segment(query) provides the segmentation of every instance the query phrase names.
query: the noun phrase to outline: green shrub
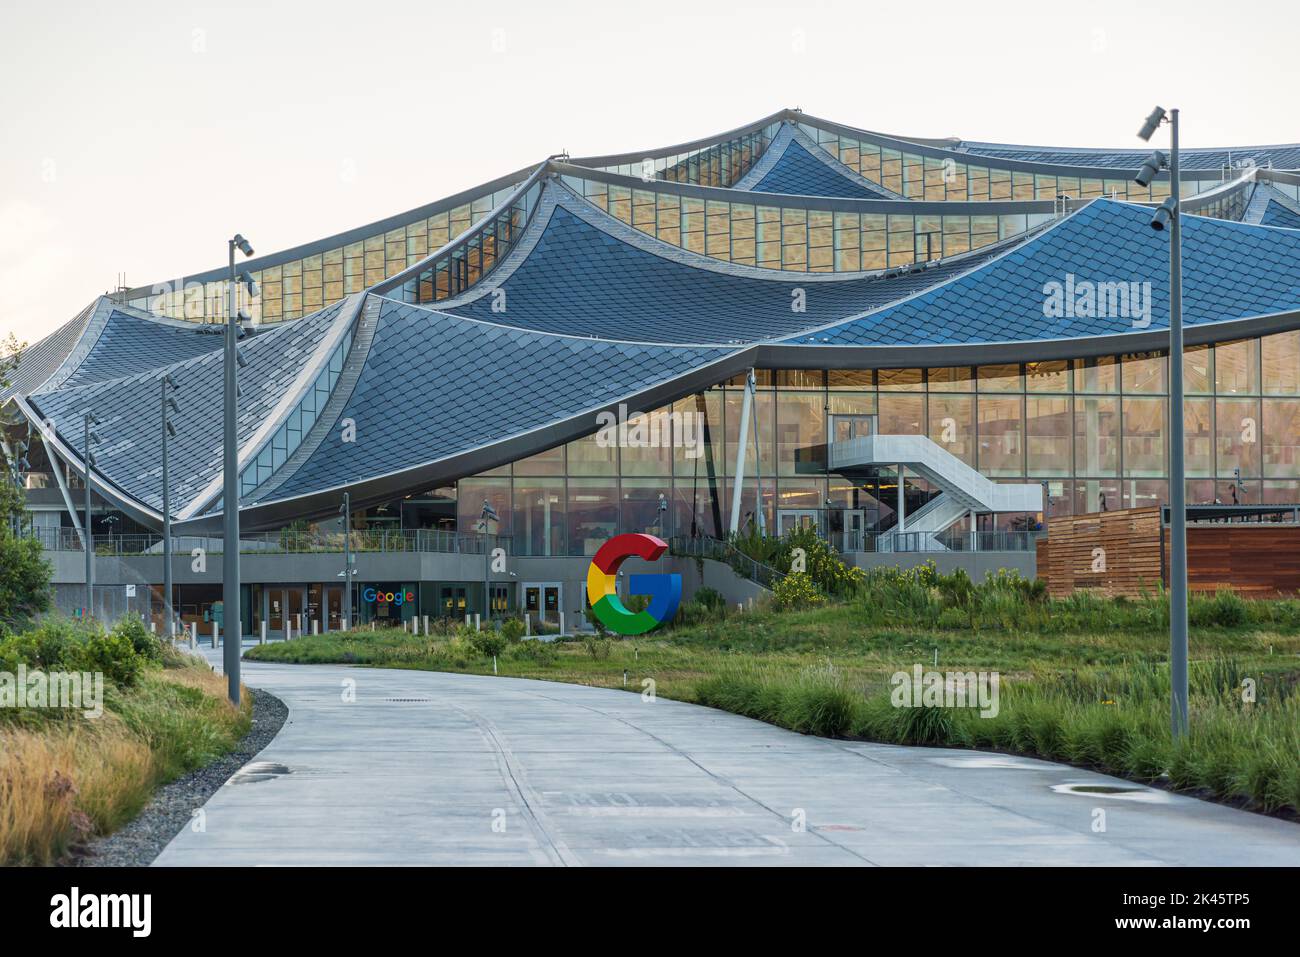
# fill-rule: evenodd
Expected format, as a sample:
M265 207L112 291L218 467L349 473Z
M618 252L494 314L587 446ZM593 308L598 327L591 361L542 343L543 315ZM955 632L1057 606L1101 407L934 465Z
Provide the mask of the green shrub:
M593 660L604 660L609 658L612 647L612 640L602 637L586 637L583 642L586 650Z
M147 629L141 619L132 614L121 619L113 628L113 633L129 641L137 655L150 662L160 662L163 657L163 646L161 641Z
M795 572L786 575L777 582L773 590L773 601L777 608L787 610L807 608L821 604L826 600L824 595L819 591L810 575L805 572Z
M522 619L514 618L508 618L501 623L501 633L507 642L514 643L519 642L524 636L526 631L526 627Z
M508 643L504 635L495 629L485 629L477 632L472 632L468 639L469 644L475 653L483 657L495 657L501 655Z
M558 653L551 643L542 641L534 638L529 638L511 645L507 652L507 657L512 660L546 666L554 664L558 658Z

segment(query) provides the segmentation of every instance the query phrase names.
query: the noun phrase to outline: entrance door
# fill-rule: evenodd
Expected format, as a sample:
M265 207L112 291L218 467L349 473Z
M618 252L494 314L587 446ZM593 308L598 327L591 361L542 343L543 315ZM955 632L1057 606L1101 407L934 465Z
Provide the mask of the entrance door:
M819 526L817 509L780 509L778 513L778 534L783 537L794 531L810 528L816 530Z
M524 611L535 621L558 625L561 606L562 586L558 583L527 583L523 586L524 598Z
M861 438L875 434L876 415L868 414L833 414L831 418L832 422L832 442L843 442L855 438Z
M841 552L864 551L864 536L866 525L866 514L864 509L846 509L839 513L842 517L842 525L839 536L839 548Z
M324 587L325 601L325 614L326 618L325 629L329 631L344 630L346 626L343 621L343 586L328 585Z
M441 586L439 594L439 605L441 617L459 621L463 621L468 610L467 601L467 592L465 586Z

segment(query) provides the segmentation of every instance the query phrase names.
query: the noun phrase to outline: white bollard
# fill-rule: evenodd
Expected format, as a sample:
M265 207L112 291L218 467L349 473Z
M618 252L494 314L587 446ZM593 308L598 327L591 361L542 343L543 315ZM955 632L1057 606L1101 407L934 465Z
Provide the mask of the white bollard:
M747 601L748 603L748 611L752 612L754 605L754 600L753 596L749 596Z
M531 636L531 617L530 613L525 612L524 616L525 628L525 633L526 637Z
M156 636L157 632L157 623L151 619L150 624L150 633Z
M424 637L429 637L430 633L429 621L429 617L427 614L423 616L423 621Z
M481 617L480 613L475 613L473 617L474 619L474 627L475 631L481 631Z
M216 649L219 644L219 630L217 622L214 620L212 623L211 648Z
M267 639L267 623L264 619L260 624L260 631L259 644L265 644Z
M312 623L312 635L315 636L319 635L319 620L313 618Z
M559 634L562 635L565 633L565 613L561 611L558 613L559 617Z
M197 622L191 622L187 630L189 635L189 642L191 650L195 649L197 644Z
M466 613L465 620L465 625L467 628L471 626L471 615L468 613Z
M743 613L744 611L744 605L742 601L737 603L738 612Z

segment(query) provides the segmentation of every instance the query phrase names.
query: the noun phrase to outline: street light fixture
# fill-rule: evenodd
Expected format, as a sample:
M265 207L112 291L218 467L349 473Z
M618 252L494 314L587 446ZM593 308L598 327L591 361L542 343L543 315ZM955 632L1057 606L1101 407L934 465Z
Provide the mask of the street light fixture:
M1187 566L1184 410L1180 180L1179 173L1179 109L1167 111L1158 106L1147 117L1137 135L1147 142L1161 124L1168 123L1172 132L1168 159L1159 151L1154 152L1134 178L1141 185L1149 185L1159 167L1168 165L1171 194L1154 212L1150 227L1159 232L1169 231L1170 294L1169 333L1170 539L1170 603L1171 733L1176 740L1188 732L1188 583Z
M178 434L168 412L179 414L179 406L169 392L179 391L170 374L164 374L161 381L162 457L162 510L163 514L164 610L166 617L168 638L174 641L176 634L173 601L173 581L169 465L169 440Z
M93 618L94 552L92 514L92 470L95 460L91 448L102 441L91 427L100 424L100 420L90 410L83 413L83 457L85 481L85 515L86 591L86 602L85 619Z
M238 368L245 363L237 345L243 331L240 323L241 313L238 307L238 288L240 283L235 264L237 250L247 257L253 254L251 244L239 233L228 241L229 283L229 304L225 335L224 362L223 457L223 629L225 633L224 668L227 678L229 700L237 706L240 701L240 660L242 648L242 621L240 611L239 515L238 437L237 430Z
M344 631L350 630L352 625L352 581L354 572L350 544L351 523L350 512L350 492L344 491L343 496L343 502L339 510L343 517L345 565L342 575L345 579L344 604Z
M488 623L491 619L490 592L490 572L491 550L488 546L488 520L499 521L499 516L486 497L483 503L478 527L483 537L482 542L484 554L484 622Z

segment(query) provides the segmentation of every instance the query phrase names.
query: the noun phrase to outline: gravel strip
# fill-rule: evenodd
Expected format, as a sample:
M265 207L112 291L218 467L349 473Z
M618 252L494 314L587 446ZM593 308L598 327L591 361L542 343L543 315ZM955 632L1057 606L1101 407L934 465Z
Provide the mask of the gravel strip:
M266 747L280 730L288 716L288 708L280 699L261 689L247 689L253 698L253 718L250 730L233 751L206 766L197 769L160 788L137 817L113 834L94 840L78 851L68 865L82 867L125 867L148 866L180 831L190 823L193 810L199 808L238 770Z

